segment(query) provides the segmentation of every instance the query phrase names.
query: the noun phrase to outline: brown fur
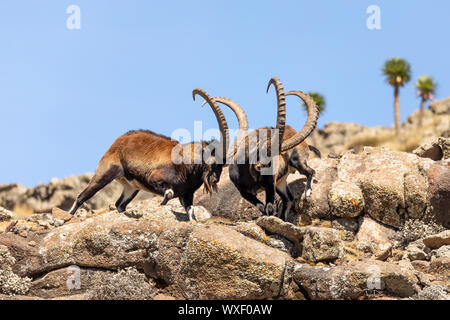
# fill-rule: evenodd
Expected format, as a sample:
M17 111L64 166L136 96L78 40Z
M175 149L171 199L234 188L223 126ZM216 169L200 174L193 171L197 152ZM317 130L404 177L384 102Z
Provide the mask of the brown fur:
M198 164L191 163L173 164L172 159L172 149L180 144L167 137L148 131L131 131L121 136L114 142L101 159L95 173L88 186L78 197L70 211L73 215L81 205L107 184L115 179L123 185L124 190L116 205L118 211L124 211L127 205L137 194L139 190L151 192L165 197L162 204L166 204L171 198L178 197L189 215L193 200L193 194L203 183L207 192L212 192L220 178L220 174L222 170L222 165L207 165L202 161ZM190 150L191 160L196 156L202 159L203 155L203 149L209 145L206 141L196 145L193 143L182 145L181 155Z

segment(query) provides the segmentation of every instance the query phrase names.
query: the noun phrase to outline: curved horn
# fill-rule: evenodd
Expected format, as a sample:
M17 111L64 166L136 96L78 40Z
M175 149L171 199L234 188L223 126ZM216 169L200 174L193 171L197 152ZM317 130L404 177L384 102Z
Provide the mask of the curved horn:
M248 128L249 128L247 116L241 106L237 103L231 99L224 97L213 97L216 102L224 104L232 110L236 116L238 120L239 126L238 134L230 150L233 157L237 150L236 148L239 143L244 139L248 132Z
M239 129L244 131L248 131L248 126L249 128L247 116L241 106L230 98L222 97L214 97L214 100L219 103L221 103L229 107L235 114L238 120L239 125Z
M283 86L279 79L276 77L272 77L269 82L267 87L266 94L269 90L271 85L274 85L277 95L277 120L276 127L279 131L279 149L281 153L281 149L284 135L286 120L286 107L285 96Z
M289 91L285 96L293 95L297 96L303 100L307 107L308 116L305 124L301 130L288 140L284 141L281 148L281 152L286 151L296 146L306 139L311 133L317 125L317 121L319 114L319 109L312 97L305 93L301 91Z
M215 115L220 129L221 135L221 140L220 142L223 148L222 157L225 161L227 152L229 140L228 124L222 111L215 100L207 93L203 89L195 88L192 93L194 101L197 94L201 96L201 97L205 99L212 109Z

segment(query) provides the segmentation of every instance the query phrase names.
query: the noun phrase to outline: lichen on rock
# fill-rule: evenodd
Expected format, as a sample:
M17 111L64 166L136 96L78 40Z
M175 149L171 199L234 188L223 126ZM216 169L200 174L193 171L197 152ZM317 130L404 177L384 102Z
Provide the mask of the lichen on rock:
M8 295L14 295L16 294L23 295L27 293L30 287L31 283L31 279L27 277L21 277L15 274L12 270L12 266L15 264L16 260L10 253L7 247L3 245L0 245L0 293Z

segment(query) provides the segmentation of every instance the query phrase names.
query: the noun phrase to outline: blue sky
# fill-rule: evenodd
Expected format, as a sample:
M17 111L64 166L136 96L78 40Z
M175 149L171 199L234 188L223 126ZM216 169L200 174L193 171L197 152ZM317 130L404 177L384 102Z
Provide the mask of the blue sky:
M252 128L275 123L275 94L265 95L265 87L271 76L279 76L287 90L319 91L326 96L328 108L319 121L319 127L330 121L355 122L370 126L393 124L393 90L384 81L381 70L384 60L396 56L404 57L412 64L413 80L422 74L431 74L439 82L438 98L450 96L450 45L448 41L450 2L446 0L369 1L363 0L321 1L298 0L256 1L215 0L187 1L43 0L39 1L1 0L0 5L0 107L1 112L0 137L0 184L17 182L30 186L58 177L94 171L99 159L116 138L130 129L149 129L169 136L177 127L192 130L194 120L202 120L204 128L217 128L217 123L210 109L200 108L201 102L192 100L191 90L199 86L212 94L231 97L245 108ZM419 106L412 80L401 92L401 110L402 120ZM299 129L305 120L305 115L294 98L288 98L288 123ZM70 30L66 27L67 7L74 4L81 8L81 30ZM374 3L381 8L381 30L368 30L366 8ZM236 120L229 111L225 110L230 127L236 127Z

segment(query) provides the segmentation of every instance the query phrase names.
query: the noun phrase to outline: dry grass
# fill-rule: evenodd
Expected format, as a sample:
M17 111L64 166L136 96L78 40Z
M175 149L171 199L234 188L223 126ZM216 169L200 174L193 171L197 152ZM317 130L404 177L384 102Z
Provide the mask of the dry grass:
M13 207L15 208L12 210L16 215L16 219L25 219L33 215L34 213L33 209L28 206L24 204L17 204Z
M4 222L0 222L0 233L4 232L9 224L12 222L10 221L2 221Z
M375 147L380 146L390 141L396 140L395 139L395 134L392 132L386 132L388 133L380 134L364 134L366 135L360 134L358 135L349 142L345 147L345 149L352 149L350 148L357 149L363 147L361 146L366 146Z
M357 243L358 243L355 239L354 241L348 242L345 243L346 259L349 261L354 260L358 260L365 257L367 255L362 251L357 249Z

